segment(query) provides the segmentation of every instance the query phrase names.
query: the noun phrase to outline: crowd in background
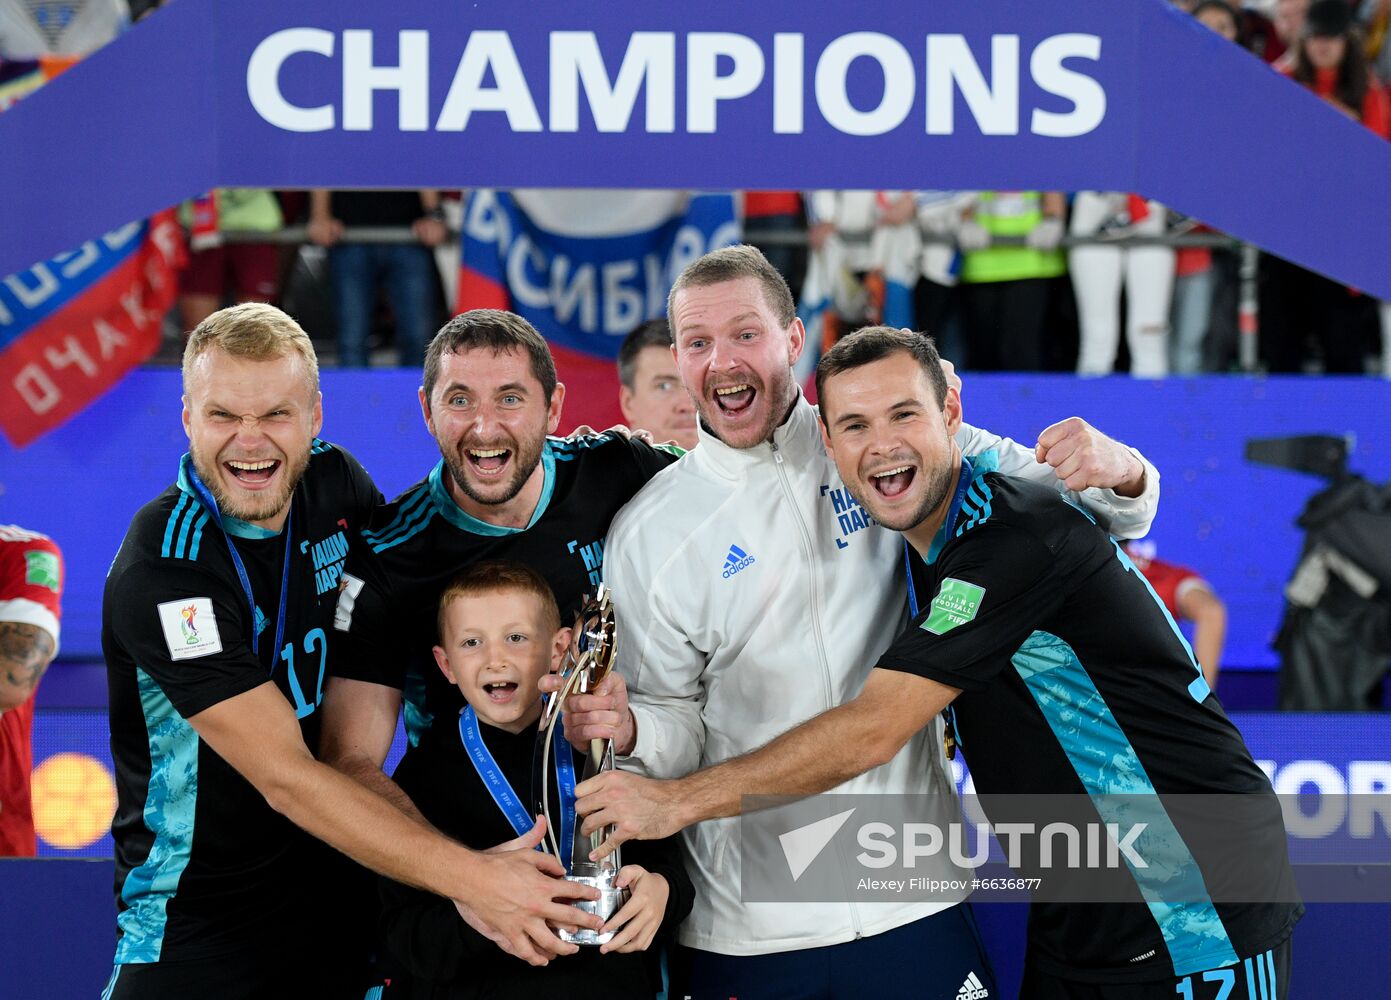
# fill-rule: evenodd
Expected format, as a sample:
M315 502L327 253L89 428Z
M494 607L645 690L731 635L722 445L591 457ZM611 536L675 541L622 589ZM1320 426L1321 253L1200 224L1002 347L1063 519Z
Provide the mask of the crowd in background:
M970 370L1073 371L1087 376L1124 372L1146 378L1259 368L1268 372L1391 373L1390 313L1375 299L1271 254L1248 259L1243 297L1243 247L1138 192L972 191L745 191L742 202L746 240L760 246L790 281L818 347L867 322L928 330L956 363ZM167 360L177 357L184 332L221 305L239 301L276 301L297 317L323 347L326 360L349 368L388 363L417 366L429 335L455 306L457 192L279 192L220 188L182 206L190 247L178 309L169 319ZM1391 136L1390 0L1271 0L1238 9L1222 0L1177 0L1202 24L1249 51L1384 138ZM0 108L7 86L31 62L48 75L113 37L126 22L156 5L118 0L0 0ZM365 229L389 233L390 241L344 240L344 233ZM305 226L308 242L295 246L277 235L288 226ZM1241 352L1242 333L1256 333L1257 352ZM247 233L265 234L265 242L243 242Z

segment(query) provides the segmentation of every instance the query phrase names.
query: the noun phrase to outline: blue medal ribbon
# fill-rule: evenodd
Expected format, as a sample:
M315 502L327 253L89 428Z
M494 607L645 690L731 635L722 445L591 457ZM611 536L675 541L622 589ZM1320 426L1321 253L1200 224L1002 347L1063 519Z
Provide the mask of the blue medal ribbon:
M468 756L492 797L519 837L532 829L535 821L531 811L525 808L482 739L475 710L470 704L460 712L459 732ZM576 819L576 783L573 755L563 732L563 717L553 731L553 747L560 798L561 826L559 843L563 852L572 850ZM571 867L571 858L560 857L568 872Z
M252 636L251 644L254 655L259 656L259 635L256 625L256 606L252 588L247 571L231 536L225 528L219 508L210 491L198 475L193 463L189 461L186 471L196 496L209 512L225 539L240 582L248 603ZM273 675L283 641L290 573L292 533L293 496L282 533L285 544L285 551L271 670Z
M957 488L939 533L934 538L931 550L935 557L950 537L966 494L974 478L974 469L969 460L963 457ZM914 552L906 538L904 542L904 562L910 618L916 620L920 613L912 572ZM953 708L949 705L943 712L949 740L961 746L957 735Z

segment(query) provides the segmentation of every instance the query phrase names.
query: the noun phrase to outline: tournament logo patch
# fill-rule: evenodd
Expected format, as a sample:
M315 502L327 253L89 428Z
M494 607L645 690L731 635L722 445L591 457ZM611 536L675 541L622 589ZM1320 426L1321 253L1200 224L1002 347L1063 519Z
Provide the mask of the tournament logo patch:
M364 580L347 573L342 573L339 584L339 594L335 610L334 628L339 631L350 632L356 599L364 587Z
M157 608L160 623L172 661L210 655L223 650L210 598L197 597L162 603Z
M26 564L25 582L30 585L41 586L58 593L60 586L60 568L57 556L51 552L40 550L24 552Z
M942 582L939 592L933 600L928 615L921 628L934 634L940 635L971 621L976 617L986 591L982 587L954 578L946 578Z

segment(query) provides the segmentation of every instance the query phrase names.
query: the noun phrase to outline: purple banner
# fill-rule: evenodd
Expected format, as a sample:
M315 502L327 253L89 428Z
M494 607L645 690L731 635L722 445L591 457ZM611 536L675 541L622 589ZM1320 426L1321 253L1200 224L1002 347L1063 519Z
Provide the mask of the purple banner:
M755 6L729 0L675 7L625 0L583 9L555 0L528 4L367 3L179 0L0 119L0 275L17 270L213 186L335 187L490 187L1084 189L1136 191L1372 293L1391 298L1391 276L1379 262L1383 235L1391 230L1391 201L1381 180L1391 171L1391 148L1329 106L1159 0L1064 0L1032 5L986 0L973 4L865 2L834 10L781 1Z

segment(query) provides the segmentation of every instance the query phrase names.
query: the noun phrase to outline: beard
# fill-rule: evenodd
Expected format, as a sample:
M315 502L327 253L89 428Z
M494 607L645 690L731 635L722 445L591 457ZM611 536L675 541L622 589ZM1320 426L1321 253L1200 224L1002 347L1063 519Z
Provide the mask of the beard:
M281 487L273 492L263 493L249 491L232 493L224 489L221 464L208 464L195 448L190 445L190 454L199 477L210 491L221 515L252 523L269 519L279 514L289 503L296 487L306 471L310 458L308 447L292 460L287 455L282 461L280 472L284 474Z
M947 437L948 461L936 467L928 467L925 463L919 462L924 480L923 498L916 508L902 515L885 517L876 508L878 501L883 499L867 478L861 480L861 485L851 489L852 496L872 515L877 522L893 531L905 531L910 530L925 521L947 498L957 466L949 460L953 454L950 433Z
M441 445L441 454L446 467L457 486L473 501L481 505L495 506L507 503L517 496L539 464L546 436L542 433L532 440L520 442L510 439L493 442L460 441L454 454L449 454ZM512 453L513 473L504 481L481 486L472 480L466 452L471 449L484 450L499 447L507 448Z
M775 431L784 421L796 397L796 389L790 368L781 368L773 372L767 384L753 372L744 373L738 380L725 379L717 386L710 389L712 396L715 388L744 382L755 390L754 406L765 405L767 409L763 420L758 426L742 429L733 439L720 430L720 421L728 419L713 398L703 397L695 401L699 419L712 434L731 447L744 450L771 440Z

